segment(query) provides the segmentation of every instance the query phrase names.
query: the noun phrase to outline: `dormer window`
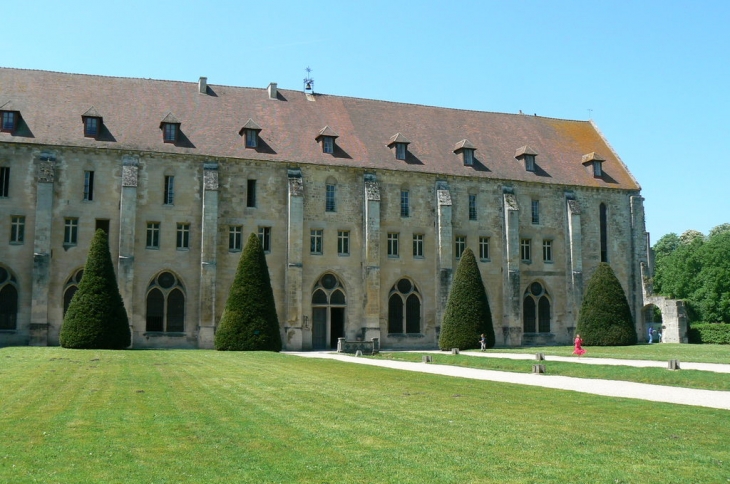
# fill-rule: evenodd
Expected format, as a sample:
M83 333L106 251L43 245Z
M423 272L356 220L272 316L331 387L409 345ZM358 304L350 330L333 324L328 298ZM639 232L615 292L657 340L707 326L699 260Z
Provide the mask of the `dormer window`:
M101 129L102 123L102 119L101 115L97 112L93 106L89 110L82 115L82 120L84 127L84 136L89 137L96 138L99 134Z
M476 147L466 139L464 139L457 143L453 151L456 154L462 154L463 162L464 166L473 166L474 162L474 152L476 151Z
M180 123L175 117L172 113L168 113L161 123L160 128L163 132L163 141L166 143L173 143L177 142L179 136L180 128Z
M259 132L263 129L250 118L247 122L241 129L239 132L239 135L244 136L245 147L254 149L258 147L259 143Z
M592 174L594 178L600 178L603 176L603 172L602 165L605 160L599 155L595 152L592 152L582 156L582 163Z
M529 172L535 172L537 169L536 161L536 157L538 153L527 145L525 145L517 150L515 154L515 158L524 162L525 170Z
M10 133L14 132L17 126L19 117L19 111L0 111L2 124L0 127L0 131Z
M387 147L391 148L395 147L395 153L396 159L401 160L406 160L407 156L409 140L404 136L400 133L398 133L392 137L387 145Z
M321 143L323 153L332 154L334 153L335 145L335 141L338 136L335 131L330 128L329 126L325 126L322 130L319 131L318 135L314 140Z

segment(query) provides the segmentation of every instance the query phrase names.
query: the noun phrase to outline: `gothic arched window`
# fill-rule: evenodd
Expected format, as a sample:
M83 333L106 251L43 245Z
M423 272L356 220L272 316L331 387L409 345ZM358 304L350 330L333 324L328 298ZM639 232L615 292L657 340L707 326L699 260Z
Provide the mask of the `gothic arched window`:
M524 294L523 301L523 333L549 333L551 330L551 304L549 295L541 283L534 282L529 285Z
M5 268L0 265L0 330L17 330L18 297L17 282L14 276Z
M153 279L149 286L146 301L146 332L185 332L185 297L183 285L173 273L165 271Z
M421 303L420 294L417 288L410 279L402 278L391 289L388 302L388 333L391 334L416 334L421 333Z

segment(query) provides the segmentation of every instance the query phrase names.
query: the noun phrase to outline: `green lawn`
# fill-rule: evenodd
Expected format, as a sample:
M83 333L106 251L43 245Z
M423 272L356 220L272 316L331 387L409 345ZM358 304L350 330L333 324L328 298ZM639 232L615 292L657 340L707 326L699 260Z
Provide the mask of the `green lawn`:
M677 359L681 361L708 363L721 363L730 364L730 345L704 345L662 343L653 345L643 344L631 346L605 347L583 347L587 350L586 357L632 359L666 361L670 359ZM567 356L572 356L573 346L540 346L542 347L496 348L488 351L515 353L533 353L542 352L546 355Z
M430 375L273 353L244 353L205 351L92 351L21 347L0 349L0 482L84 483L276 482L445 483L486 482L635 482L647 483L726 482L730 477L730 428L728 411L589 395L573 392Z
M533 364L538 363L545 364L547 374L582 378L617 380L691 388L713 390L730 391L730 374L693 370L670 371L666 368L639 368L627 366L599 365L552 361L518 360L499 358L470 356L468 351L458 355L452 355L447 352L435 354L430 353L433 359L433 364L439 364L491 370L525 373L531 373ZM416 362L422 361L422 354L409 352L383 352L371 358Z

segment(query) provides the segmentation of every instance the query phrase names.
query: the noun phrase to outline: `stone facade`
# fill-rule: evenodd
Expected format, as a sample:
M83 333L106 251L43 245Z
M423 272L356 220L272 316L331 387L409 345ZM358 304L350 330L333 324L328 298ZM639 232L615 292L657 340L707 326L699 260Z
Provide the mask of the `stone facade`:
M248 151L239 156L163 146L157 151L131 141L122 146L69 145L49 135L32 139L0 132L0 167L10 168L9 193L0 198L0 266L6 270L17 293L17 313L14 328L0 330L0 345L57 345L65 307L96 227L107 229L120 289L129 315L135 348L211 348L242 248L251 232L266 238L266 251L285 350L336 348L339 337L352 342L378 340L382 348L437 348L440 324L460 251L469 246L477 257L493 316L497 345L570 344L577 321L584 285L603 257L608 260L625 290L640 329L643 304L641 268L646 259L643 205L638 186L628 174L627 182L599 183L562 179L489 176L494 168L473 174L395 164L391 158L378 165L357 160L340 163L311 162L280 156L286 132L259 137L268 150ZM10 218L24 216L24 240L11 242ZM85 172L93 172L93 200L85 200ZM67 240L69 219L77 220L77 237L72 243ZM603 145L612 156L614 174L627 168ZM304 94L279 90L277 96L291 100ZM577 178L583 171L580 149L575 151ZM281 101L260 92L272 110ZM195 146L198 134L190 129L186 142ZM16 93L0 90L0 105ZM580 125L604 143L594 126ZM29 109L19 111L31 125ZM512 158L509 162L520 168L521 160ZM162 303L150 296L162 294ZM527 116L523 123L538 122ZM536 320L526 321L526 311Z

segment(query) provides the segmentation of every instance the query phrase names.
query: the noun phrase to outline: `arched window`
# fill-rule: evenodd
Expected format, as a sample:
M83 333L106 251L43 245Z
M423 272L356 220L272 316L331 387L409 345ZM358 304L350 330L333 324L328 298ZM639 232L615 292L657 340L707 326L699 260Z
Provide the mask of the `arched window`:
M605 204L601 203L599 207L600 239L600 252L601 262L608 262L607 253L607 209Z
M64 304L63 309L63 313L64 317L77 290L83 275L83 268L74 272L71 277L68 278L64 286L63 301Z
M149 286L146 301L146 332L185 332L185 297L183 285L173 273L165 271L153 279Z
M345 336L345 327L346 297L341 281L333 273L324 273L316 283L312 294L312 343L313 349L319 349L336 348L338 339Z
M534 282L529 285L524 294L523 301L523 333L549 333L551 330L551 305L549 295L540 282Z
M420 294L417 288L410 279L402 278L391 289L388 302L388 334L400 334L404 333L404 328L406 334L417 334L421 333L421 305Z
M0 266L0 330L17 330L17 325L18 300L17 279L6 268Z

